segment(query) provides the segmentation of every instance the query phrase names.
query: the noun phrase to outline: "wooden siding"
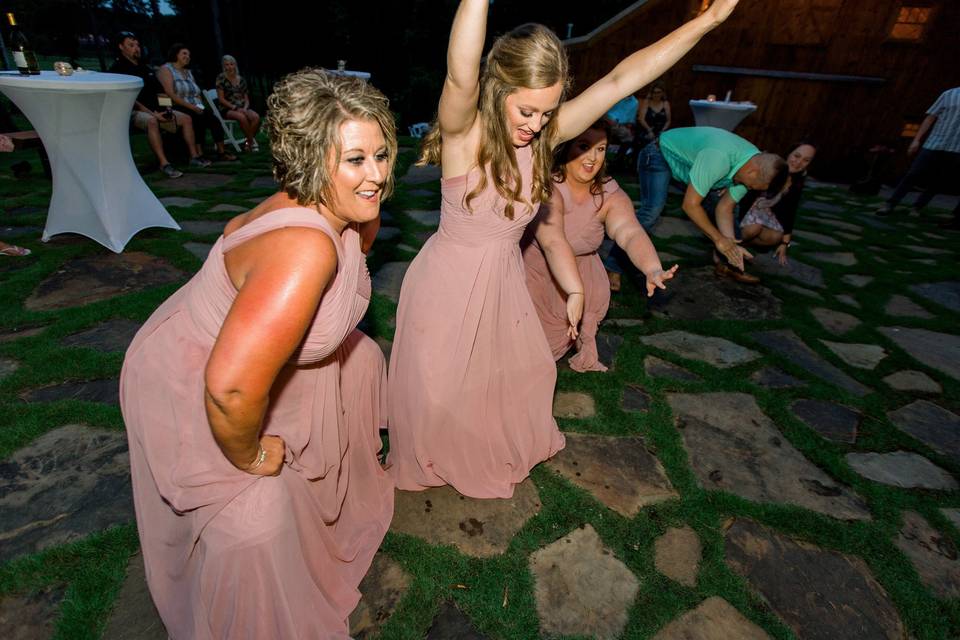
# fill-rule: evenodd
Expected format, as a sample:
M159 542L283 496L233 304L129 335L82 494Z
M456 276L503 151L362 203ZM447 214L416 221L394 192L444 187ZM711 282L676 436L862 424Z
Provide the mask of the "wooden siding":
M960 84L960 1L841 0L742 0L733 16L662 77L673 107L675 127L694 124L687 100L713 94L721 98L731 89L735 100L751 100L759 106L736 131L764 149L785 153L796 140L809 136L821 145L816 174L827 178L848 180L861 176L864 152L875 144L887 144L902 152L908 142L899 135L907 122L920 122L927 108L943 90ZM700 0L650 0L590 38L568 44L576 93L603 75L626 55L655 41L697 13ZM893 41L887 37L902 5L933 6L935 10L924 39L916 44ZM749 69L866 77L865 81L766 77L749 75ZM887 169L890 174L903 169L903 154ZM730 68L728 73L716 71L718 67ZM712 70L694 70L694 65Z

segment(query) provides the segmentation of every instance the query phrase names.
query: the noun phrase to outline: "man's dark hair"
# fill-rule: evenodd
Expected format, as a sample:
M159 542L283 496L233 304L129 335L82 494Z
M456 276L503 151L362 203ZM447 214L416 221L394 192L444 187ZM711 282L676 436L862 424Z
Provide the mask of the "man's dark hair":
M131 39L139 41L139 40L135 33L131 31L119 31L115 38L115 46L120 46L125 39Z

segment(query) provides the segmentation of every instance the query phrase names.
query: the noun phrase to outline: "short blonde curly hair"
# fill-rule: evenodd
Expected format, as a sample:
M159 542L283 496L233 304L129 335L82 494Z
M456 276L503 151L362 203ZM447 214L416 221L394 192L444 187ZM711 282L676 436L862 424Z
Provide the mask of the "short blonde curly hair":
M284 191L301 205L330 204L332 194L331 155L338 159L342 151L340 131L341 124L351 120L373 120L381 127L387 149L389 168L382 189L382 200L392 193L394 183L393 168L397 153L396 126L387 98L378 90L363 80L353 77L340 76L320 68L307 68L288 75L277 83L267 101L266 127L269 135L273 164L273 175Z

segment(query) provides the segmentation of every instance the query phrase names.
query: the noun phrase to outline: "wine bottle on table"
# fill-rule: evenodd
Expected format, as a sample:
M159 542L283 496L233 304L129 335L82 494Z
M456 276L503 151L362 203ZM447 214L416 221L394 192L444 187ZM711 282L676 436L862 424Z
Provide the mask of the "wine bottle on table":
M30 45L26 36L18 26L13 12L7 12L7 19L10 26L10 43L15 63L20 74L25 75L40 75L39 65L35 54Z

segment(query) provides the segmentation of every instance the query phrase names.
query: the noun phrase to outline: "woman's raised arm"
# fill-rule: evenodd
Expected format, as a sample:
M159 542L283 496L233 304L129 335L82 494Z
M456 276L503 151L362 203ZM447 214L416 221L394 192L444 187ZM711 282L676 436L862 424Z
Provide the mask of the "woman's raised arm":
M486 23L489 0L462 0L457 10L451 30L447 56L447 72L440 100L438 112L440 132L444 138L455 137L466 134L471 128L477 116L478 108L480 66L486 30Z
M615 103L658 78L690 50L707 33L725 21L740 0L715 0L708 10L653 44L632 54L616 65L614 69L575 98L564 103L557 113L560 142L571 139L583 131L610 109Z

